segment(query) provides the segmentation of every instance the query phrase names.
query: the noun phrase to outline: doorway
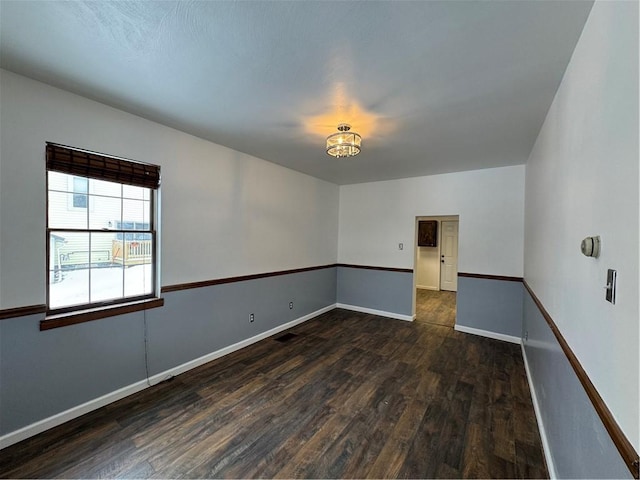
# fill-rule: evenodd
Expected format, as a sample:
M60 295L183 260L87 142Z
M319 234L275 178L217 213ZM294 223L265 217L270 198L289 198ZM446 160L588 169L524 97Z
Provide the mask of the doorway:
M414 265L414 317L416 322L438 325L453 328L455 324L458 263L458 246L459 218L456 214L452 216L426 216L416 217L416 226Z

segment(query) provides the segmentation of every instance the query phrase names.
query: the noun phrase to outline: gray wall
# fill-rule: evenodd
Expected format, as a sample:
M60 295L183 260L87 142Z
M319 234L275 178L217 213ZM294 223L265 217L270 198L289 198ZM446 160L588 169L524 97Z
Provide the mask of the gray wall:
M524 340L524 349L543 424L545 429L550 452L558 478L632 478L629 471L604 427L554 335L526 289L524 295L524 331L528 331L528 340Z
M337 302L344 304L403 315L412 316L413 288L413 273L387 271L339 266L337 270Z
M38 315L0 320L0 434L5 434L141 380L145 378L143 312L129 314L46 331L39 331L39 322L44 315Z
M144 324L146 314L149 346L149 375L157 374L336 303L336 267L221 285L166 293L164 307L40 332L39 325L42 314L0 321L0 434L6 434L139 381L145 379ZM249 313L255 313L255 323L249 323ZM289 309L289 301L294 301L294 310Z
M163 295L165 299L165 307L147 311L150 376L256 335L328 306L336 303L336 268L331 268L293 274L168 293ZM255 322L249 323L249 313L255 313ZM186 329L183 319L188 314L188 326ZM294 301L294 308L290 311L289 304Z
M458 277L456 325L468 327L520 338L522 331L522 322L523 310L522 301L524 288L521 282L467 277Z

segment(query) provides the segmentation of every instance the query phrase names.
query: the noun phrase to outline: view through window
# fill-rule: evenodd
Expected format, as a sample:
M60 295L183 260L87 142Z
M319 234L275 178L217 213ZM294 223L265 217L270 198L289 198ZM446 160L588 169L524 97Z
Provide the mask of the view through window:
M154 296L155 231L153 223L154 203L154 189L112 181L100 180L79 175L48 170L48 307L49 311L66 311L75 309L80 306L98 306Z

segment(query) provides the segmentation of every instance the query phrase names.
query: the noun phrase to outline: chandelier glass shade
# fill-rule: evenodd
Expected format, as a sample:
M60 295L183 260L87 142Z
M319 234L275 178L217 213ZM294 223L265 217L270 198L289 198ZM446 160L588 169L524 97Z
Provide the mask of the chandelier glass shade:
M350 132L350 125L346 124L340 124L338 127L338 132L327 137L326 144L326 153L337 158L354 156L360 153L362 140L360 135L354 132Z

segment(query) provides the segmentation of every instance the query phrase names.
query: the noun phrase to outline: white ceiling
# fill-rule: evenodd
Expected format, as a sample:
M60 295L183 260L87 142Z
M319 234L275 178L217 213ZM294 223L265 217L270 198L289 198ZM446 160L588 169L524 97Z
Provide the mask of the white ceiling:
M416 1L412 2L252 1L238 2L204 1L85 2L0 0L0 66L229 147L338 184L345 184L493 167L525 163L590 10L592 1ZM363 138L363 152L357 157L336 160L325 153L324 140L340 122L348 122Z

